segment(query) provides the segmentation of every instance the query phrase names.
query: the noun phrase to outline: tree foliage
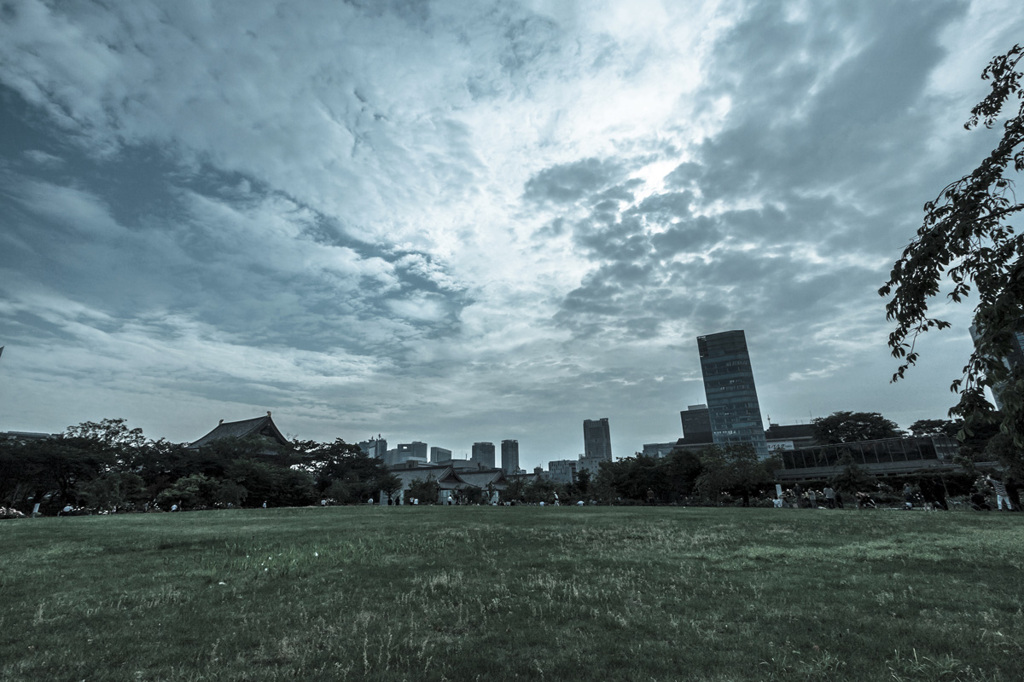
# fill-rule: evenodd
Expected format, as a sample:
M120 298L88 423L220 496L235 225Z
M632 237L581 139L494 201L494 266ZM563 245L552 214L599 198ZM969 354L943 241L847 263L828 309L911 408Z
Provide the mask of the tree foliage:
M187 509L232 506L296 506L312 504L324 490L334 489L336 502L361 502L383 490L393 490L396 480L379 461L371 458L339 439L331 443L301 442L270 448L264 438L221 439L197 450L162 440L147 440L140 429L129 428L123 419L108 419L71 426L58 437L24 440L0 439L0 505L27 511L39 502L42 513L54 513L67 504L97 511L152 509L153 502L165 510L173 503Z
M959 395L959 402L950 409L950 416L961 416L968 425L1000 419L1003 432L1010 434L1018 445L1024 445L1024 366L1009 367L1003 360L1011 352L1014 332L1020 331L1024 309L1024 235L1017 233L1009 221L1024 208L1014 194L1014 177L1024 169L1024 92L1020 67L1024 49L1017 44L1004 55L996 56L982 72L982 79L991 82L991 91L973 110L964 128L993 128L1006 108L1008 115L999 144L972 172L946 186L935 199L924 205L925 217L917 235L893 266L889 280L878 292L891 298L886 305L887 318L897 324L888 341L893 356L902 360L892 380L899 380L917 360L916 339L927 330L949 328L949 322L929 316L929 305L947 279L953 286L946 296L957 304L973 294L976 298L973 319L976 346L960 377L952 382L951 390ZM985 387L999 393L1004 408L999 418L985 396Z
M835 489L843 492L854 493L874 489L877 483L876 479L860 467L849 452L845 452L838 462L838 466L842 467L839 473L832 477L830 482Z
M910 433L914 436L933 436L944 435L955 439L962 427L962 422L953 420L931 419L921 419L911 424L909 428Z
M722 493L732 493L742 498L744 505L748 504L751 495L770 489L778 462L774 460L759 460L751 447L744 445L717 446L709 445L698 452L681 449L673 450L666 458L652 458L640 454L612 462L602 462L597 478L591 485L594 496L611 501L645 502L649 500L649 490L657 503L691 503L698 500L713 505L720 504Z
M903 436L897 424L878 413L839 411L828 416L814 419L815 437L819 444L836 444Z
M406 496L407 500L414 499L418 500L420 504L436 504L439 500L440 489L439 485L432 475L428 475L426 480L417 479L412 481L409 486Z

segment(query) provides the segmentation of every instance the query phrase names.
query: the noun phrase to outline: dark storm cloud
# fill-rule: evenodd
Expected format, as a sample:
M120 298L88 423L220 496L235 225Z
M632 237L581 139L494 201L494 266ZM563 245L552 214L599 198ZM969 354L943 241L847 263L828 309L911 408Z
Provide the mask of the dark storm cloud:
M681 253L700 254L721 239L722 234L717 225L717 221L709 217L701 216L674 222L666 230L651 235L651 247L658 258L665 259Z
M689 162L677 168L670 177L673 182L696 181L704 197L709 200L783 192L795 187L823 187L844 183L862 173L887 173L893 165L920 154L923 137L909 133L913 126L926 123L925 113L914 110L930 73L944 53L936 40L939 30L964 13L963 2L875 4L865 13L837 7L830 12L812 12L799 24L789 21L781 5L755 5L750 16L724 39L717 50L722 57L710 79L709 98L730 94L735 104L727 116L724 130L695 149L700 168Z

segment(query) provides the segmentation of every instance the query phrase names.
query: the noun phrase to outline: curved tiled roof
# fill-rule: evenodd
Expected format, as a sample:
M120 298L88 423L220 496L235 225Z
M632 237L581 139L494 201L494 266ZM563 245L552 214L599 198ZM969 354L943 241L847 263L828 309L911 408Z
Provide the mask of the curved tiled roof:
M199 448L220 440L231 438L244 438L254 436L263 436L285 446L289 445L288 441L278 429L272 420L269 411L267 415L257 418L232 422L222 422L210 432L188 446L190 448Z

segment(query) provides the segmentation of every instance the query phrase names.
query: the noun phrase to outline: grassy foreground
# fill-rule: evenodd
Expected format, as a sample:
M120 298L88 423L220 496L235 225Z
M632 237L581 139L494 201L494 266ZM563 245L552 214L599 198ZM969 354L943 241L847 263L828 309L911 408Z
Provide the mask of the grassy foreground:
M0 521L0 680L257 680L296 679L462 680L547 679L1024 680L1024 514L749 509L470 507L344 508L340 507Z

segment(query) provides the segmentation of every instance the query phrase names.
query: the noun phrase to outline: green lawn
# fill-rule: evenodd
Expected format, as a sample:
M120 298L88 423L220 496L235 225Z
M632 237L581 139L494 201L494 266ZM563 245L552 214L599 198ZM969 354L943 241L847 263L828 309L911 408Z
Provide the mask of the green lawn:
M0 680L261 680L286 679L472 680L533 679L712 680L1024 680L1024 515L962 512L670 508L544 507L340 507L37 519L0 522Z

